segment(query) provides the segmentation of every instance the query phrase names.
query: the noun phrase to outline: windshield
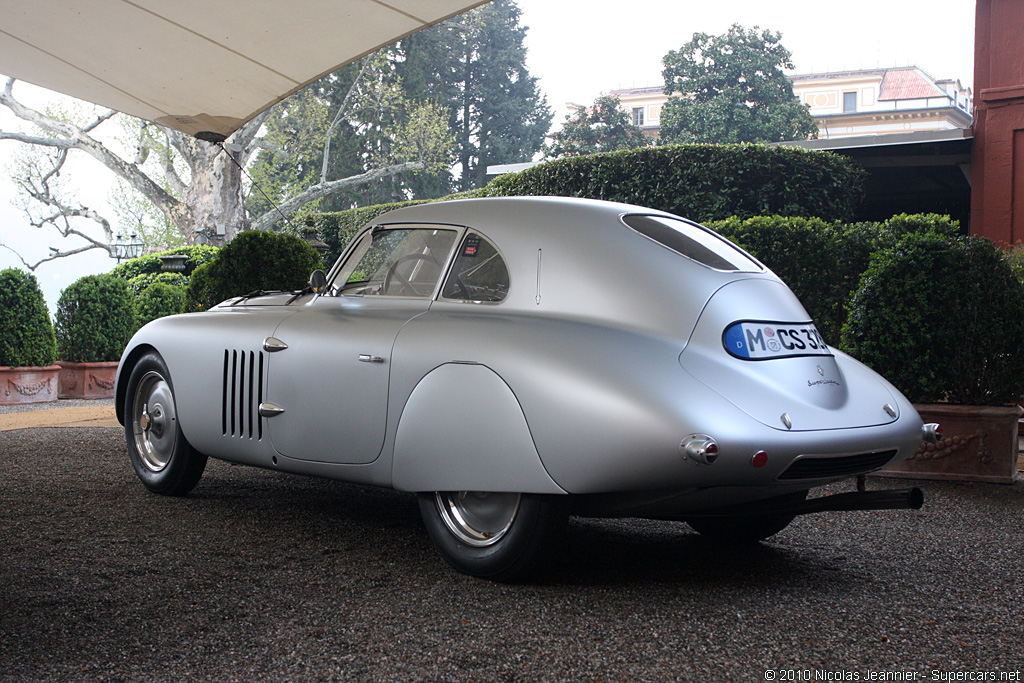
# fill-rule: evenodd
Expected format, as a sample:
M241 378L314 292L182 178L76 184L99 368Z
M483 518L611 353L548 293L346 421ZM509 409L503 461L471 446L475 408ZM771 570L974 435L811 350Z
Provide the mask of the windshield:
M404 227L378 228L364 234L335 279L333 291L342 294L411 297L432 297L457 236L457 230L431 227Z

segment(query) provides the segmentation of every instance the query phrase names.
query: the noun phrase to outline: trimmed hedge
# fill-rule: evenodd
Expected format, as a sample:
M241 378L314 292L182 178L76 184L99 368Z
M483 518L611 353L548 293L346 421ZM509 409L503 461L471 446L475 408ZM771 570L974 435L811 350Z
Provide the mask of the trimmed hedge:
M850 306L848 321L843 330L843 348L886 377L913 402L926 403L946 401L959 404L994 405L1012 403L1024 395L1024 287L1012 270L1004 253L986 239L975 237L947 237L935 234L908 234L894 246L875 253Z
M498 177L480 192L480 196L551 195L591 198L630 203L666 211L701 222L739 216L778 215L821 218L827 220L850 220L862 198L865 170L853 160L826 152L809 151L794 147L754 145L700 145L694 144L639 149L554 160L517 173Z
M185 311L205 310L224 300L254 291L297 290L304 288L312 271L323 266L317 251L301 238L287 234L259 231L247 231L238 234L231 242L220 250L216 258L193 271L185 295Z
M129 286L135 295L139 295L152 285L156 283L160 283L180 289L183 293L189 281L189 277L179 272L146 272L131 278L127 281Z
M841 329L844 307L849 294L861 272L856 273L851 284L838 272L836 255L842 253L840 225L815 218L792 218L773 216L708 222L706 226L742 247L776 273L797 295L826 340L838 340Z
M56 343L53 329L43 294L34 275L17 269L0 269L0 366L22 367L51 366L56 359Z
M838 345L847 316L849 303L869 265L873 253L893 246L907 234L929 234L950 240L960 234L960 224L946 216L927 214L911 215L901 214L881 223L859 223L849 224L797 217L755 217L743 220L737 218L707 222L707 226L743 247L778 275L797 295L827 342Z
M143 290L135 300L135 306L136 328L140 328L147 323L158 318L181 313L184 309L185 301L184 287L171 285L161 282L155 282Z
M776 214L803 217L814 217L829 221L850 219L861 199L865 172L858 164L842 156L792 147L751 145L678 145L622 151L561 159L547 162L523 171L496 178L486 187L434 200L412 201L358 208L340 212L312 214L305 221L331 249L325 261L335 261L358 230L375 217L391 210L421 203L475 197L538 195L584 197L623 202L668 211L700 222Z
M319 239L328 245L329 249L323 260L325 264L330 265L338 258L358 231L370 221L382 214L396 209L434 201L444 201L443 200L428 200L410 201L361 207L337 212L315 213L307 216L305 224L314 229Z
M58 303L55 328L59 360L71 362L98 362L118 360L134 330L134 297L128 285L123 279L108 274L86 276L69 285L62 293Z
M139 275L160 273L162 264L160 256L185 254L188 258L185 262L185 270L179 273L187 277L198 267L208 262L217 256L218 248L206 245L192 245L172 249L128 260L111 268L110 274L130 282ZM140 288L136 293L141 292Z

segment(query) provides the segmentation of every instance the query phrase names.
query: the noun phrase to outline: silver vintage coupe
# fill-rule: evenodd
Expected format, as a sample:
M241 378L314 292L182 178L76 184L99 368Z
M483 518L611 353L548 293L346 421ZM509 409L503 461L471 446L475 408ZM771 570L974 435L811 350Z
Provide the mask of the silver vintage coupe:
M797 515L815 511L920 507L920 490L857 492L807 500L809 488L863 474L908 457L939 428L923 424L913 407L893 386L858 362L828 346L788 287L750 255L699 225L666 213L624 204L560 198L496 198L422 204L381 215L357 236L328 274L315 272L305 292L252 294L223 302L209 311L158 319L137 332L121 358L115 399L134 469L147 488L159 493L182 496L198 483L208 456L247 465L416 492L427 530L443 556L461 572L502 580L514 579L536 566L570 515L682 519L701 534L718 539L757 541L782 530Z

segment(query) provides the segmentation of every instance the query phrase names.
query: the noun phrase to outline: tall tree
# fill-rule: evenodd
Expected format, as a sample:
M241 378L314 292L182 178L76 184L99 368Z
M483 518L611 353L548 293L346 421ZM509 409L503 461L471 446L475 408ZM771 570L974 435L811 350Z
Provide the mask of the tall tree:
M343 68L321 79L282 103L265 123L264 148L257 155L251 169L256 190L249 196L247 205L254 215L269 211L274 205L300 195L319 178L358 176L368 169L392 167L395 160L415 157L424 163L342 188L306 204L304 209L345 209L353 206L408 198L414 194L415 178L422 173L432 174L450 165L453 140L447 124L447 114L433 102L409 99L395 70L390 48L385 48L356 63Z
M626 112L620 108L620 100L612 95L603 95L597 98L593 106L579 109L567 116L561 130L552 135L552 143L545 149L545 155L549 158L574 156L649 146L650 141L639 127L633 124Z
M398 70L411 97L435 100L449 110L449 122L455 134L456 169L455 189L464 190L483 186L488 165L528 161L541 150L552 119L551 110L539 88L536 77L531 76L526 65L525 27L520 24L521 11L513 0L495 0L489 4L403 40L398 45Z
M734 23L725 35L714 36L699 32L678 51L671 51L663 58L666 95L679 94L669 98L661 114L661 140L670 143L701 142L713 143L774 142L815 137L817 128L807 106L799 103L794 96L791 83L784 73L784 69L793 69L791 54L781 43L781 33L757 28L748 29Z

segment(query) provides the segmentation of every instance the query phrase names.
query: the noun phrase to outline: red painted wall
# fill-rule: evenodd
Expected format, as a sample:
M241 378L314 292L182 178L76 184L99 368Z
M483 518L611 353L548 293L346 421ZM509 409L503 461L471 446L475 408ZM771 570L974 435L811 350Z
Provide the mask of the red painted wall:
M976 0L974 97L975 109L972 184L971 233L987 237L1004 246L1024 242L1024 4L1019 0Z

